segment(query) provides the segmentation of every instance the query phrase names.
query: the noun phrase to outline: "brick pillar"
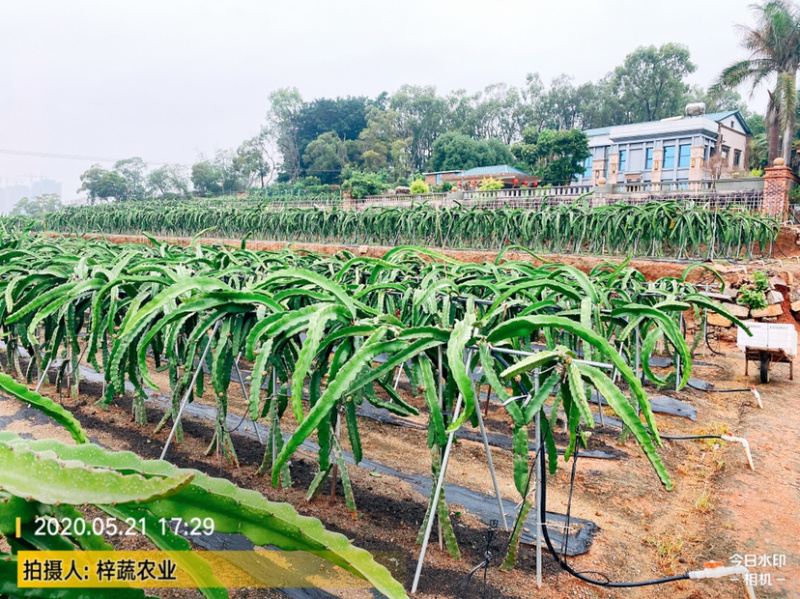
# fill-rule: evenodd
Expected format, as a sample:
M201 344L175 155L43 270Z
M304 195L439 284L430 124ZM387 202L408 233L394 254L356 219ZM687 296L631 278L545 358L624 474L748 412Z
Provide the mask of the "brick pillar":
M775 160L776 165L765 169L764 195L761 213L774 216L780 219L785 219L788 215L789 199L792 186L797 182L797 178L790 167L784 165L781 158Z

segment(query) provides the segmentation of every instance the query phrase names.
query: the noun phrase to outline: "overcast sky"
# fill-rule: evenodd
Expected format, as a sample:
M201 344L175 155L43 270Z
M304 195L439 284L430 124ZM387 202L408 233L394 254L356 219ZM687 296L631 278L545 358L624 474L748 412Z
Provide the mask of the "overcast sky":
M260 130L271 90L295 85L306 99L392 92L404 83L434 85L442 95L460 87L475 92L496 81L521 86L528 72L538 72L546 83L563 72L574 76L576 83L600 79L638 46L674 42L687 45L698 68L689 81L706 87L728 63L745 57L734 24L754 22L749 0L499 0L479 2L469 0L297 0L0 0L0 149L120 159L138 155L146 161L192 164L201 152L212 157L216 149L231 148ZM94 161L32 158L0 152L0 185L29 184L31 176L54 178L62 183L65 201L78 197L79 177ZM741 90L753 109L763 113L766 100L763 91L752 99Z

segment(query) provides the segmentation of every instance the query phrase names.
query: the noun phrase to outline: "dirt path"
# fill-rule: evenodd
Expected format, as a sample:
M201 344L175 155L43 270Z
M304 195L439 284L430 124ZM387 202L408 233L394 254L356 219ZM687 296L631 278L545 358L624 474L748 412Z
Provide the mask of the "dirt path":
M800 597L800 531L797 526L800 513L800 455L797 450L800 437L800 389L797 382L788 381L788 374L781 371L770 384L760 386L764 410L749 408L743 411L737 434L746 437L753 448L753 457L756 470L734 469L727 470L717 491L716 508L717 525L730 547L731 556L737 555L748 565L756 563L756 570L766 576L761 578L757 593L760 599ZM745 377L739 358L736 381L746 385L753 383L754 376Z
M796 385L779 369L770 385L761 387L765 409L758 410L751 393L715 394L688 392L680 396L698 410L698 421L659 415L659 426L663 434L717 434L725 432L750 438L757 470L750 472L740 446L713 441L667 442L660 452L675 483L675 491L665 492L639 450L630 442L621 449L628 454L622 461L584 459L579 462L571 514L597 522L601 528L589 553L569 560L577 570L603 572L617 580L643 580L700 569L706 561L728 561L737 554L748 560L775 554L787 556L785 567L753 567L754 571L771 577L756 589L759 599L800 598L800 525L797 521L800 504L800 461L794 450L800 429L800 412L792 407L797 398ZM235 440L242 466L236 470L222 465L215 456L203 456L212 430L206 423L187 421L186 442L170 451L173 462L232 479L275 500L285 500L370 549L396 548L406 552L411 573L419 550L414 541L426 499L392 477L375 478L357 468L352 474L359 514L355 523L341 501L331 505L324 497L307 504L303 497L314 471L315 456L299 455L293 462L294 488L274 489L256 473L263 451L257 443L239 438ZM533 575L533 549L522 547L519 567L509 575L490 569L488 598L619 598L736 599L744 596L741 585L729 581L681 582L664 586L613 590L588 585L559 572L552 558L545 554L545 587L536 591ZM159 453L167 431L154 435L151 426L138 427L130 421L130 400L120 400L107 413L94 405L100 390L83 384L81 397L61 399L100 443L154 457ZM425 599L479 596L475 582L467 594L458 589L467 571L482 559L485 526L455 505L450 506L464 560L456 563L433 543L424 569L420 597ZM367 420L359 423L366 456L401 469L426 473L429 467L423 432L392 427ZM480 444L462 440L454 449L448 480L485 492L491 492ZM726 357L714 359L718 368L697 368L695 374L727 389L749 387L757 377L743 377L743 361L735 348L729 344ZM55 436L60 432L38 420L36 414L8 400L0 400L0 427L39 437ZM566 507L570 467L562 461L558 473L548 481L548 510L563 512ZM510 451L493 451L503 494L514 500ZM508 425L500 408L494 407L487 423L490 430L505 433ZM594 432L593 441L616 446L617 432L601 429ZM45 393L58 400L53 387L44 387ZM232 388L231 407L240 402ZM150 411L151 424L161 416L155 411Z

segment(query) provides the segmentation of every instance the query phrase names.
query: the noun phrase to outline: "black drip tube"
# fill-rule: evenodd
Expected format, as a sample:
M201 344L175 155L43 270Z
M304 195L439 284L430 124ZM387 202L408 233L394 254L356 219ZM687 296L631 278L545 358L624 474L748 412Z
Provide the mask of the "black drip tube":
M547 469L544 458L545 452L544 429L540 433L540 446L536 449L541 455L541 498L539 518L542 524L541 528L545 542L549 550L561 568L574 577L593 585L606 587L623 588L649 586L690 579L688 573L675 576L641 581L625 582L614 582L607 579L603 580L592 578L573 569L567 562L555 549L549 535L546 517L546 489ZM510 364L501 356L493 351L493 356L504 366L508 368ZM529 473L526 494L529 488L536 461L533 462ZM521 391L526 394L530 392L519 382ZM697 438L720 438L716 436L698 436ZM576 455L573 459L577 459Z

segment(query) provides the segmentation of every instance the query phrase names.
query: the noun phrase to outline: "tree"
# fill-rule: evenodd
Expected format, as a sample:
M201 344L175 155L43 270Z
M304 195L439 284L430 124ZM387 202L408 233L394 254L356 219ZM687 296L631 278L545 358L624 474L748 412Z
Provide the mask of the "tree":
M522 130L529 114L525 109L522 93L516 88L503 83L498 83L487 86L482 93L472 97L475 105L470 114L463 116L459 115L457 123L461 124L463 132L471 134L475 137L487 139L497 139L507 144L520 139ZM463 122L469 124L469 129L463 126ZM458 109L464 112L464 108L459 105Z
M577 101L580 108L580 128L585 129L597 128L630 123L630 116L618 93L613 73L609 73L596 83L587 82L576 89Z
M400 131L399 138L412 138L409 145L410 157L410 165L413 170L423 170L430 159L433 144L437 138L447 130L446 126L448 118L448 104L446 100L436 95L435 86L418 86L404 85L391 97L389 108L397 112Z
M384 179L378 174L374 173L366 173L358 171L348 171L343 174L342 190L349 192L352 198L359 199L369 195L377 195L382 193L388 189L388 185Z
M367 110L367 126L358 136L358 148L362 165L366 170L375 171L390 165L396 178L402 178L407 176L411 169L410 165L411 161L410 148L413 138L402 136L400 116L395 110L383 110L377 106L370 106Z
M728 88L717 91L712 89L706 90L699 86L692 86L689 101L694 102L703 102L706 107L706 112L709 113L736 110L740 111L745 119L750 115L749 111L746 106L739 93L733 89Z
M38 195L32 198L23 197L14 206L10 214L12 216L26 216L34 218L41 217L45 214L60 211L63 207L60 195L52 193Z
M508 146L498 139L477 140L459 133L449 132L440 136L434 143L429 167L431 171L464 170L477 167L501 164L507 164L513 161L513 156Z
M283 160L282 169L291 182L295 180L300 176L301 168L301 158L299 132L300 122L300 114L304 106L303 100L297 88L283 88L273 91L269 96L270 106L267 112L267 122L263 129L265 134L276 146Z
M191 174L191 180L195 193L199 195L216 194L221 193L222 189L222 181L223 175L218 165L208 160L203 160L192 165Z
M542 128L559 130L577 128L581 123L581 112L580 99L578 95L578 90L573 84L573 77L563 74L552 81L550 89L542 98L539 104L537 112L538 120Z
M126 159L120 160L115 163L113 169L126 180L126 199L133 200L141 200L145 198L147 194L146 183L146 173L147 165L139 156Z
M333 131L340 140L346 141L358 139L359 135L367 126L368 99L364 97L347 97L334 99L320 98L303 104L297 116L298 130L298 147L301 157L306 153L308 145L319 138L322 134Z
M627 55L623 64L615 69L613 77L614 84L618 91L620 99L627 108L629 116L628 122L651 121L682 114L689 87L683 80L687 75L695 71L696 67L690 60L689 50L685 46L669 43L658 48L654 46L642 47Z
M723 71L713 89L719 91L726 88L734 88L748 81L753 91L768 80L775 80L775 86L767 92L769 98L766 116L766 126L768 142L768 163L772 164L779 151L781 131L783 129L783 141L782 154L788 165L791 158L791 140L794 130L796 99L796 79L800 58L800 10L794 3L784 0L771 0L753 7L757 14L757 27L738 26L743 33L742 46L750 52L750 57L732 64Z
M234 158L234 153L229 150L218 150L215 155L214 165L219 175L219 181L222 194L230 194L245 189L246 185L242 174L237 168Z
M543 182L558 185L566 185L578 174L584 171L583 161L591 155L588 148L588 138L583 132L576 129L557 131L546 129L540 132L534 127L528 127L523 132L523 141L511 147L515 157L530 168L532 173L542 178Z
M147 185L151 196L163 198L175 198L184 197L189 194L188 180L184 172L184 168L178 165L171 165L165 164L149 173L147 177Z
M261 135L257 135L244 141L239 147L233 157L233 166L238 173L245 179L245 187L252 187L255 180L259 180L261 188L265 187L265 179L270 173L271 169L267 157L264 137Z
M309 143L303 156L303 162L306 167L306 172L319 178L322 183L329 184L339 179L342 170L348 163L347 151L344 143L338 136L334 130L319 135L313 142Z
M80 179L82 183L81 187L76 191L79 193L85 191L88 193L88 197L90 204L94 204L98 199L105 200L115 199L122 202L128 198L128 181L116 171L109 171L102 168L99 164L95 164L81 175Z

